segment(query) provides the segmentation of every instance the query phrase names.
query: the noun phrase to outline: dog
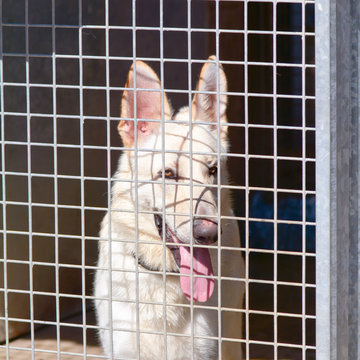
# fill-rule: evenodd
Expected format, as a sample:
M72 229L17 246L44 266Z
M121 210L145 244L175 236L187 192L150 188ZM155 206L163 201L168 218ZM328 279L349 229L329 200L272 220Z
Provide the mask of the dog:
M124 145L124 152L120 158L112 189L110 209L101 223L99 254L94 286L95 305L100 340L105 354L111 359L173 360L198 359L221 359L241 359L241 312L244 290L244 263L240 250L240 241L237 223L233 218L229 189L218 186L227 184L226 153L228 149L226 112L227 104L227 80L223 69L212 55L203 66L191 106L182 108L175 114L156 74L145 62L138 61L130 68L121 103L121 118L118 130Z

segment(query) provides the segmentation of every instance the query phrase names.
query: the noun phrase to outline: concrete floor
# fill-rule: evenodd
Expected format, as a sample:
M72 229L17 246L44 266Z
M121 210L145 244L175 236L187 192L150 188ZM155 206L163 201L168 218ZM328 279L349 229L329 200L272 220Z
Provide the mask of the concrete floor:
M70 326L62 326L60 329L60 339L59 343L61 354L61 360L77 360L84 359L83 333L82 328L78 328ZM35 331L34 342L34 360L59 360L57 355L58 349L57 332L55 327L49 326ZM9 358L12 360L32 360L32 346L31 337L28 335L14 340L10 344ZM88 331L86 335L86 359L99 360L104 358L102 351L97 342L95 331ZM82 316L75 316L63 322L73 324L82 324ZM0 360L6 359L6 353L5 349L0 349ZM93 319L94 317L91 312L88 318Z

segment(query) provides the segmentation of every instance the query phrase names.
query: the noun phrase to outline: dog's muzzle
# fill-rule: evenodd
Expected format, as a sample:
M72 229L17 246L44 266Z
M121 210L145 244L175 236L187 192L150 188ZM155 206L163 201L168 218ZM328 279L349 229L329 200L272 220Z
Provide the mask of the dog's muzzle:
M199 218L194 220L193 225L193 237L196 244L203 245L209 245L215 243L218 239L218 225L215 221L208 219L203 218ZM163 217L158 214L154 214L154 221L159 233L160 237L163 238L163 230L165 230L165 237L166 245L172 253L175 261L178 267L180 267L180 260L181 262L179 247L176 243L181 243L180 239L177 238L175 234L171 231L169 227L166 223L163 226Z

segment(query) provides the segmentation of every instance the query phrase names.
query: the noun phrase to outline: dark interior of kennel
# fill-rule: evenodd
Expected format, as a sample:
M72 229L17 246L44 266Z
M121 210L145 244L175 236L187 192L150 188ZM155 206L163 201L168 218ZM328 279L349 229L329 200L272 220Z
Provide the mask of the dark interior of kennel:
M57 57L55 75L52 66L51 53L77 56L79 52L78 29L80 17L83 25L105 25L105 8L103 0L82 0L82 10L75 1L63 0L55 2L55 45L52 41L52 28L35 25L52 23L51 1L41 0L29 1L28 20L30 25L27 44L25 26L25 0L3 0L2 23L4 82L25 83L27 66L29 71L30 92L27 96L25 86L4 86L4 111L18 113L4 117L5 161L5 171L25 173L31 170L31 199L33 203L54 204L55 181L53 177L42 177L35 174L71 175L72 179L58 177L57 181L57 200L59 205L88 206L89 211L60 206L56 214L52 206L32 206L32 230L36 233L54 234L57 215L57 233L67 235L59 238L59 263L81 265L81 250L85 251L86 265L94 265L96 260L96 238L103 212L95 207L107 207L107 140L114 147L122 145L116 131L117 120L112 121L108 140L106 121L87 117L107 117L106 90L83 89L81 96L78 88L60 87L55 90L35 84L52 84L55 76L56 84L79 86L79 57ZM301 95L314 95L314 68L289 67L276 65L276 84L274 84L272 62L300 64L305 49L305 64L314 64L314 35L307 35L302 49L302 35L278 35L264 34L248 34L248 61L262 63L258 65L248 65L248 91L254 95L248 98L248 124L283 125L288 129L248 128L248 150L250 154L274 155L274 138L278 155L301 158L304 151L308 160L305 167L306 190L315 191L315 152L315 112L313 99L285 98L280 94ZM180 31L164 31L163 56L172 59L205 59L216 52L215 33L200 30L215 27L216 2L191 1L191 24L188 24L186 0L164 1L163 26L182 29ZM291 253L302 249L302 225L278 225L278 249L288 251L287 255L277 255L277 280L313 284L315 280L315 262L313 256L302 257ZM247 28L251 30L302 32L302 3L247 2ZM253 159L249 159L249 186L268 189L263 191L249 191L249 215L253 218L274 218L274 159ZM250 309L273 311L276 291L279 312L301 314L302 300L301 287L252 283L249 288ZM96 57L82 60L82 86L106 86L105 29L83 28L82 33L82 54ZM110 87L123 86L133 53L133 30L110 29L109 56L128 57L128 60L110 59ZM306 333L306 345L315 345L315 320L307 319L305 332L300 318L278 317L278 342L302 345L302 335ZM284 189L303 190L301 161L277 160L277 187ZM220 60L244 62L244 33L221 32L219 39ZM222 1L219 5L220 29L244 30L244 2ZM136 56L141 57L160 58L160 35L158 30L137 29L136 34ZM274 224L249 221L249 246L254 249L274 249ZM278 219L302 221L302 196L290 193L277 193ZM273 280L274 254L249 251L250 278ZM168 60L164 65L165 89L188 89L188 64ZM160 23L159 0L137 0L136 23L139 27L158 27ZM274 340L273 316L250 314L249 319L250 339L270 342ZM132 26L132 0L109 0L109 25ZM29 202L28 176L6 175L6 201ZM81 269L59 266L59 288L62 293L81 294ZM27 205L7 205L7 230L26 231L30 228ZM55 258L42 250L46 247L55 248L54 236L32 236L34 261L53 263ZM243 93L245 88L244 65L224 64L230 91ZM229 96L228 118L233 124L246 124L244 95ZM55 309L54 297L43 298L34 296L35 319L54 320ZM17 234L7 234L7 258L27 261L29 253L20 258L16 250L22 244L28 244L29 236ZM245 187L245 157L230 157L229 166L233 184ZM230 128L231 153L245 154L245 126L236 126ZM34 265L34 290L55 291L55 283L45 288L41 281L41 272L55 272L54 267ZM82 310L82 301L64 297L59 300L63 317ZM235 190L234 195L237 216L245 217L246 199L245 190ZM250 345L250 357L273 357L273 346ZM110 117L118 117L121 91L113 88L110 92ZM314 32L314 5L307 3L305 7L305 32ZM310 255L315 253L315 227L309 224L306 228L306 250ZM306 315L315 315L315 290L311 287L306 289ZM302 359L302 349L278 348L280 358ZM20 289L28 290L29 264L7 264L25 275ZM306 220L315 222L314 195L306 195ZM188 103L189 95L171 93L170 99L175 110ZM192 63L191 80L194 89L202 63ZM93 270L86 273L86 293L91 295ZM112 149L110 172L114 171L120 151ZM31 143L31 169L28 168L27 140L30 133ZM276 101L261 94L272 94L275 85L279 96ZM28 129L26 111L49 116L32 116ZM79 239L70 236L83 234L86 238L84 250ZM46 319L36 305L50 308ZM77 286L68 287L68 278L78 278ZM240 220L241 238L245 239L245 222ZM315 359L315 351L307 350L305 359ZM306 261L306 279L302 278L302 261ZM155 70L159 73L159 62L148 61ZM9 317L14 305L9 292ZM81 174L99 179L95 180L80 179ZM86 145L82 159L79 144ZM306 132L292 128L306 125ZM81 107L85 122L79 118ZM81 199L82 180L85 196ZM188 26L199 31L187 32ZM186 48L191 35L191 49ZM277 53L273 54L275 38ZM101 145L105 149L90 149ZM302 108L305 100L305 115Z

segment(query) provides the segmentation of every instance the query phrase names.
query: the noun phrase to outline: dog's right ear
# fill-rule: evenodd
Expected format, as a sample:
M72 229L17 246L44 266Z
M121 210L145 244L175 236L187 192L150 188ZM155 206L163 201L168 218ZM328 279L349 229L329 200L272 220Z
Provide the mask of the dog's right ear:
M147 137L158 132L161 125L160 123L162 111L161 86L160 81L157 75L148 65L141 61L137 61L135 75L135 92L134 89L134 65L130 69L122 98L121 107L121 115L124 119L119 122L118 129L119 133L126 147L133 147L135 140L135 119L137 119L137 138L139 143L145 141ZM164 118L171 118L171 109L169 103L165 94L163 95ZM150 120L158 120L156 123Z

